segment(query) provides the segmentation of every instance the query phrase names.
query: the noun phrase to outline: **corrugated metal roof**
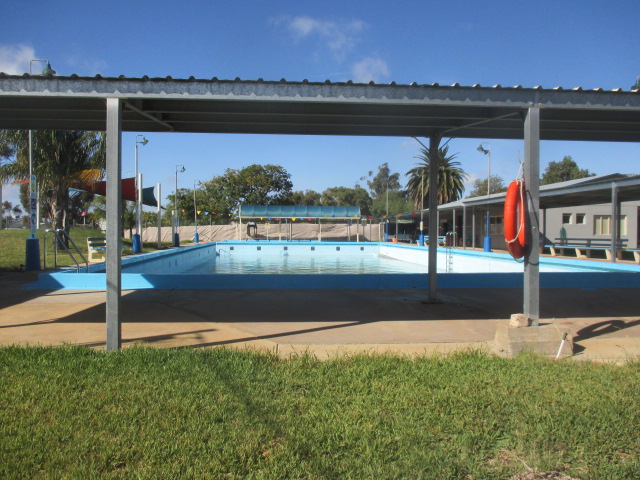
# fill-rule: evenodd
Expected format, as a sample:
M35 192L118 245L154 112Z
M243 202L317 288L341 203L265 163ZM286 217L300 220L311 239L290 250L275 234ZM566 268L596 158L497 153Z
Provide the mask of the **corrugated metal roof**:
M608 90L601 88L584 88L580 86L568 88L559 86L548 88L538 85L531 87L525 87L521 85L503 86L499 84L483 86L479 84L465 85L454 83L449 85L436 83L420 83L416 82L404 83L398 83L394 81L387 83L366 82L342 81L332 81L328 79L324 81L311 81L305 78L301 81L289 80L282 78L280 80L244 79L237 77L233 79L221 79L217 77L207 78L197 78L193 76L186 78L176 78L172 76L152 77L145 75L141 77L129 77L124 75L114 76L104 76L100 74L93 76L81 76L77 74L71 74L67 76L49 75L45 76L25 73L21 75L12 75L0 71L0 78L25 78L40 79L44 78L94 80L126 81L183 82L198 82L223 83L268 84L272 85L279 84L302 85L374 86L423 87L454 88L497 89L510 89L539 91L543 90L554 91L613 92L640 92L638 88L627 90L620 88Z
M105 98L121 98L125 104L121 127L126 131L176 131L181 132L347 135L422 137L441 135L446 137L523 139L523 117L532 105L540 107L540 137L544 140L638 141L640 137L640 94L619 89L613 91L532 87L472 86L428 84L395 84L333 82L242 80L198 79L191 77L184 79L164 78L102 77L14 75L0 74L0 128L65 129L102 130L106 129Z

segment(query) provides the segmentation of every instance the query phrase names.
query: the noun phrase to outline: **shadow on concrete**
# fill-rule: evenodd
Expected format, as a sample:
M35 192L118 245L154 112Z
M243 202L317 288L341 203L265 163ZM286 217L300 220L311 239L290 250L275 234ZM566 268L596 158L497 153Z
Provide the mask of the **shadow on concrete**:
M188 341L194 346L205 347L313 333L382 322L416 322L450 320L506 320L514 313L522 312L523 290L515 288L449 289L440 290L439 297L442 303L426 305L427 291L418 289L326 290L293 289L285 290L142 290L123 292L121 310L122 323L176 323L219 322L240 328L238 338L217 342L203 341L198 343L197 335L216 331L208 327L191 331L158 334L150 328L149 334L122 340L128 342L162 342L196 335ZM577 332L574 342L614 332L640 324L637 305L638 288L592 290L555 288L540 290L540 315L544 319L583 318L607 318L606 322L600 321ZM104 324L106 315L105 291L25 290L23 286L34 281L35 273L2 273L0 277L0 309L32 301L59 309L59 317L48 320L27 318L14 325L3 324L0 328L23 327L56 323L83 323ZM263 329L254 335L241 324L273 323L273 330ZM64 304L74 306L74 313L65 312ZM630 321L615 317L633 317ZM87 305L79 312L77 305ZM89 346L99 346L105 343L96 343Z
M610 320L596 323L583 328L577 332L573 339L574 342L579 342L588 339L617 332L629 328L640 325L640 320L629 321L627 322L617 319Z

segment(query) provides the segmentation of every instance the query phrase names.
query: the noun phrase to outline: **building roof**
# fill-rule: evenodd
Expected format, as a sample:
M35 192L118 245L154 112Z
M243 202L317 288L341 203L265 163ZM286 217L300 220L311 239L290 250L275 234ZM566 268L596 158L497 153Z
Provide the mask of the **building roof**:
M540 209L570 206L602 204L611 202L611 192L612 184L615 183L617 188L619 201L640 201L640 175L629 175L614 173L615 174L600 175L540 186L539 190L540 196ZM463 199L438 206L439 210L467 207L479 207L496 204L502 204L505 200L506 192Z
M161 131L223 133L255 133L427 137L436 133L445 137L523 139L523 120L526 110L532 106L540 106L540 139L546 140L638 141L640 133L640 92L617 89L612 91L552 88L492 87L412 83L408 85L342 82L296 82L286 81L198 79L106 77L11 75L0 73L0 128L106 130L105 98L122 98L125 105L122 117L122 130L144 132Z

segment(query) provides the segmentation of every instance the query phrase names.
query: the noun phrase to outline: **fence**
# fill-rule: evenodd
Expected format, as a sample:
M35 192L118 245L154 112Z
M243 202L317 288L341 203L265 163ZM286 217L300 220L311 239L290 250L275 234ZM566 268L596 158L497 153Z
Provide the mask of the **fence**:
M333 241L382 241L384 224L354 224L340 223L325 224L295 223L275 223L268 226L261 224L257 224L257 233L252 229L253 238L264 240L312 240ZM198 226L199 239L202 242L232 240L242 240L247 239L247 224L243 223L242 225L204 225ZM141 236L143 242L156 242L158 237L157 227L142 228ZM179 230L180 240L194 239L195 226L180 226ZM161 242L172 242L172 227L161 227ZM128 237L129 233L127 230L124 234Z

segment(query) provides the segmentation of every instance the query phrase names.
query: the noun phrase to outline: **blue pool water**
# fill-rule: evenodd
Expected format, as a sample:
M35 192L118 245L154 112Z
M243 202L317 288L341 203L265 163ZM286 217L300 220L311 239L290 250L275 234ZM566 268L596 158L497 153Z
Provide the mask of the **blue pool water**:
M313 244L294 244L278 242L258 244L254 242L232 243L220 243L216 248L216 255L180 272L186 274L314 274L428 274L428 253L426 249L408 248L377 244L359 245L339 243ZM503 256L456 253L450 256L444 251L439 251L438 256L438 273L449 273L523 272L523 264ZM585 267L566 264L547 265L542 265L542 271L588 271Z
M333 288L338 289L379 288L428 288L428 250L423 247L381 243L329 242L224 242L204 244L122 258L122 289L284 289ZM438 249L438 287L443 288L521 288L523 281L523 265L515 261L507 254L457 250L449 257L444 249ZM589 261L543 258L540 265L540 283L542 288L603 288L640 287L640 266ZM90 265L90 272L60 271L43 273L31 288L58 289L104 289L106 284L104 264Z

